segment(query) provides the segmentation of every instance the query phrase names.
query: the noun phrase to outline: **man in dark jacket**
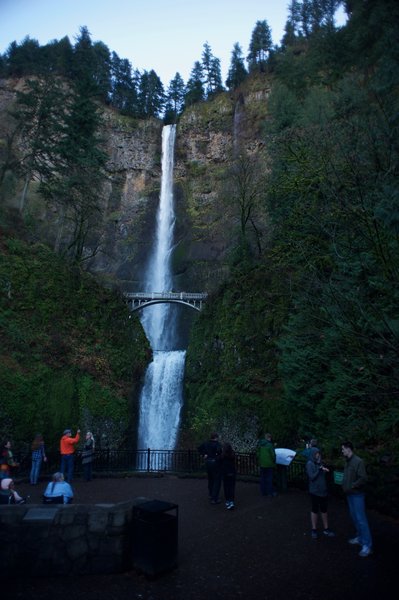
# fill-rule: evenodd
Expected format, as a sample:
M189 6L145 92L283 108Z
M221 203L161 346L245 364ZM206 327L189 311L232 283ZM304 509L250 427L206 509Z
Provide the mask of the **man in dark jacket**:
M372 539L366 514L365 507L365 498L364 487L367 480L367 473L363 460L353 452L353 444L349 441L342 443L342 453L346 460L344 471L342 487L347 499L351 517L356 529L356 536L348 540L350 544L361 545L359 556L366 557L372 553Z
M198 451L205 461L208 479L208 486L209 498L212 504L220 504L219 496L221 485L221 465L220 461L222 452L222 447L218 440L218 433L212 433L209 440L203 443L198 447Z

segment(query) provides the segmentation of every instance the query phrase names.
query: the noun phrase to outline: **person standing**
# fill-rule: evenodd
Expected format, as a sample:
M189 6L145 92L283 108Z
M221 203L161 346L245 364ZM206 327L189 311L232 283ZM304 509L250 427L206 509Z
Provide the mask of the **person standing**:
M273 497L277 495L273 486L273 476L276 463L276 453L272 441L272 437L270 433L266 433L258 442L258 447L257 451L260 470L260 490L262 496L269 496Z
M30 484L35 486L38 482L42 461L46 462L47 458L45 452L45 446L42 434L36 434L31 446L32 452L32 465L30 475Z
M227 442L223 445L221 457L221 469L225 501L226 508L231 511L235 506L234 502L235 498L236 470L235 459L235 453L230 443Z
M68 482L71 483L73 478L74 464L75 444L79 442L80 436L80 429L78 429L75 437L72 437L72 433L70 429L65 429L63 435L61 438L60 443L61 465L60 470Z
M0 479L9 478L11 477L11 473L13 469L17 469L19 467L19 463L15 459L12 452L11 448L12 446L11 441L7 441L3 443L1 452L0 463Z
M208 481L208 486L209 498L212 504L220 504L219 496L221 485L221 470L220 461L222 452L222 448L220 443L218 434L214 431L211 435L209 440L201 444L198 449L200 455L204 458L206 466Z
M329 529L327 509L328 500L327 483L325 474L329 472L329 469L323 465L320 450L316 447L311 447L310 450L309 458L306 464L306 470L309 481L309 491L311 499L311 525L312 529L311 533L312 539L318 539L317 528L318 514L320 510L323 526L323 535L334 538L335 534Z
M83 451L82 452L82 461L84 477L85 481L91 481L92 477L92 464L94 456L95 448L95 441L92 432L88 431L86 434L86 437Z
M344 470L342 487L347 499L350 515L356 530L356 536L348 540L350 544L362 546L358 556L366 557L372 554L372 539L365 508L365 496L364 487L367 481L367 474L365 465L363 460L354 453L354 448L352 442L346 441L341 445L342 453L346 460Z

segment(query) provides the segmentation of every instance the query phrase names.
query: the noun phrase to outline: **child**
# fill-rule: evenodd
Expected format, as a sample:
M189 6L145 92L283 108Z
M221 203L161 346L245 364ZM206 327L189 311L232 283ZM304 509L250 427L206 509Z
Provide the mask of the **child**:
M310 452L309 459L306 464L306 469L309 481L309 491L311 499L311 525L312 529L311 534L313 540L318 538L317 527L318 514L320 510L323 526L323 535L333 538L335 534L329 529L328 523L327 506L328 502L327 493L327 486L325 474L329 469L322 464L321 455L320 450L316 447L311 447Z

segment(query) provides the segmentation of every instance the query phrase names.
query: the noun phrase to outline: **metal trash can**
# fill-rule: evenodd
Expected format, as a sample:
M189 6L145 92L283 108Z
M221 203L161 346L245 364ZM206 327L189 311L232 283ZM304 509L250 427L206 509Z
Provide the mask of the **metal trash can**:
M133 566L149 576L154 577L177 567L178 543L178 505L172 503L156 500L152 500L136 505L133 509Z

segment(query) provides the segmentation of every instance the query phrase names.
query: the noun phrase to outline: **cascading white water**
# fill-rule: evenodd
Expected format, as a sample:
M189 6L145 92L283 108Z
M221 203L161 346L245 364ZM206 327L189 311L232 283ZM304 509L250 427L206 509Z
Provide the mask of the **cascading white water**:
M182 390L185 355L184 350L172 350L174 338L176 334L174 318L170 318L170 304L159 304L144 309L141 318L143 326L153 350L153 360L148 367L140 400L138 438L138 449L174 449L176 443L182 403ZM174 215L173 190L173 177L175 125L168 125L163 128L162 137L162 177L160 199L157 217L156 239L146 274L146 292L172 291L171 254L173 245Z

